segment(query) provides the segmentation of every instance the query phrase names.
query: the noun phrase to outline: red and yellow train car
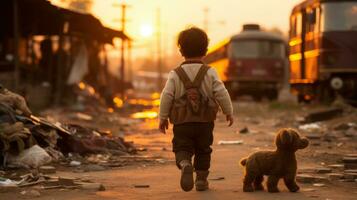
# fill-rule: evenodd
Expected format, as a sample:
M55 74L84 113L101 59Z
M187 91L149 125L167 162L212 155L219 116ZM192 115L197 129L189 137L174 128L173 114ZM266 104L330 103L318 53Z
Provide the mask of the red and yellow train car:
M346 100L357 101L357 0L306 0L294 7L290 17L289 50L290 70L290 82L292 90L298 97L300 101L308 101L315 100L327 102L333 100L337 94L341 94Z
M214 67L215 67L226 86L232 98L243 95L251 95L254 99L259 100L265 96L272 100L277 98L284 78L284 73L286 66L287 53L286 43L283 37L277 34L263 31L260 29L259 25L253 24L248 24L243 26L243 31L218 44L210 50L205 58L205 62Z

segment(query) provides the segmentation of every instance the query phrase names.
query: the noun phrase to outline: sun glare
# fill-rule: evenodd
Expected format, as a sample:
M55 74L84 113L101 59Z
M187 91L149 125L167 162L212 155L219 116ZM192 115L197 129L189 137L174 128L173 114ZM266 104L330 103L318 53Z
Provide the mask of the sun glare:
M144 37L150 37L153 33L153 28L152 26L148 24L145 24L141 26L140 31L141 35Z

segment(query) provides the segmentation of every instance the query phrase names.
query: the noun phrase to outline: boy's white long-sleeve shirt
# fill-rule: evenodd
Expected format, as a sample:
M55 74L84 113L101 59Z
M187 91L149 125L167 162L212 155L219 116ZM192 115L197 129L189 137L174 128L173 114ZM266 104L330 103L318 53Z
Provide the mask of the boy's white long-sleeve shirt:
M207 72L201 85L200 89L204 95L214 99L217 101L222 110L225 115L229 115L233 114L233 108L231 100L228 92L223 83L220 79L215 69L212 66ZM174 100L180 98L185 93L185 89L183 84L174 70L173 70L168 74L168 79L162 92L160 100L160 105L159 118L164 120L168 119ZM198 63L190 63L188 64L184 64L181 66L189 77L192 82L197 74L202 64Z

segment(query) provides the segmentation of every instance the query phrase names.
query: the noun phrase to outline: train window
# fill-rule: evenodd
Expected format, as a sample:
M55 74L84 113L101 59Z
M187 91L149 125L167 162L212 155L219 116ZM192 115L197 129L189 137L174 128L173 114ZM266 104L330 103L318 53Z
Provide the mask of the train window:
M302 29L302 17L301 13L299 13L297 14L292 16L291 19L291 34L290 32L291 37L296 37L300 35L301 35Z
M321 5L321 27L322 31L344 31L357 30L357 2L326 2Z
M317 17L318 19L317 13L317 9L315 8L311 9L308 9L306 12L306 16L307 20L304 22L306 22L305 27L306 25L306 32L314 32L317 28Z
M294 16L292 16L290 20L290 36L292 37L296 36L296 17Z
M284 44L280 42L264 41L265 42L260 42L260 56L266 58L283 58L285 54L285 48Z
M274 41L262 40L244 40L242 41L238 41L232 42L231 47L230 45L230 50L234 58L283 58L285 55L285 47L283 43Z

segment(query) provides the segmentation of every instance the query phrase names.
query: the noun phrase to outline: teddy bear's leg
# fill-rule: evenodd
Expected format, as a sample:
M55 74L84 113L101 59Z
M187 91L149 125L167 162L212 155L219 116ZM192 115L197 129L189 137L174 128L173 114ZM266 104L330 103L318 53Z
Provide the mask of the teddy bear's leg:
M277 186L279 181L279 177L272 175L271 174L268 178L267 184L268 192L274 193L279 192L278 188Z
M253 192L254 190L253 186L254 176L251 175L247 173L244 178L243 183L243 191L246 192Z
M298 185L296 183L295 178L295 174L291 175L288 175L284 177L284 182L287 187L288 188L290 192L296 192L300 189Z
M263 175L259 175L261 176L256 176L254 180L254 190L264 190L264 188L262 184L262 183L264 179Z

